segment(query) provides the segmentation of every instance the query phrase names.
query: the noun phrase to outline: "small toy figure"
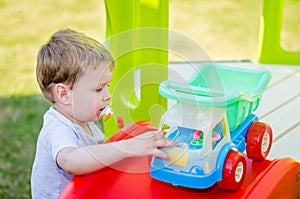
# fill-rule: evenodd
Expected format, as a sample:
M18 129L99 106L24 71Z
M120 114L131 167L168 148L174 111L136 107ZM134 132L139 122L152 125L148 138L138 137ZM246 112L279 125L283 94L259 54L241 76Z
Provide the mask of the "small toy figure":
M201 131L200 130L196 130L193 135L193 140L197 140L195 141L200 140Z

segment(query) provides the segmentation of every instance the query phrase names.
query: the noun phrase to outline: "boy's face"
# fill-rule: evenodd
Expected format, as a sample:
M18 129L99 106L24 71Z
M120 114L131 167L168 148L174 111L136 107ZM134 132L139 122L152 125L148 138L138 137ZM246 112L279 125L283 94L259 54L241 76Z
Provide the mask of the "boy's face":
M108 85L111 81L112 77L112 73L107 66L105 69L104 67L99 67L95 70L87 70L75 83L72 92L72 105L73 119L78 123L84 123L92 121L99 120L101 111L108 105L111 98L111 94L108 90Z

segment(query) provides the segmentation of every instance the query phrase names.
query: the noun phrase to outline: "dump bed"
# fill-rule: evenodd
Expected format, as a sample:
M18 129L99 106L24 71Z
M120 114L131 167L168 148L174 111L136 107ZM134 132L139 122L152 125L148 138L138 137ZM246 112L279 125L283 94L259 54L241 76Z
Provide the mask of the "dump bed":
M226 113L228 118L229 127L231 131L237 128L237 126L243 122L258 106L263 93L267 86L271 78L271 74L269 71L261 70L254 70L224 66L219 64L208 63L204 63L195 71L187 82L176 82L168 80L161 83L160 86L159 91L162 96L184 103L196 104L206 106L214 106L226 109Z

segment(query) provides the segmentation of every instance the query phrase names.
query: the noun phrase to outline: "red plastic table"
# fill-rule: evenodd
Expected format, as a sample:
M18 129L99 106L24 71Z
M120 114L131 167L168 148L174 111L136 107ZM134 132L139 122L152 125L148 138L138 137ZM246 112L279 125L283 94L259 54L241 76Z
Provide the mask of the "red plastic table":
M98 171L87 175L75 176L66 187L60 196L60 199L104 198L115 199L119 198L126 199L138 198L149 199L163 199L170 198L174 199L193 198L210 198L214 197L221 198L296 198L300 196L300 166L299 162L289 158L271 160L257 161L247 160L246 178L241 188L235 192L228 192L220 190L216 185L208 189L193 189L175 186L151 178L149 171L151 157L141 157L139 158L128 158L108 167L102 169ZM157 129L146 121L138 121L126 126L108 140L108 142L131 138L148 131Z
M235 192L230 192L222 191L216 186L202 190L179 187L153 179L151 177L149 173L149 158L146 157L142 158L127 159L120 162L112 168L108 167L88 175L79 176L75 176L67 186L60 197L62 199L91 198L110 198L108 199L120 198L124 199L129 198L157 199L174 198L172 199L181 198L210 198L214 197L221 198L296 198L300 196L300 167L298 162L290 158L278 159L271 161L267 160L263 161L253 161L247 158L247 168L246 179L241 189ZM124 172L114 168L120 168L129 172ZM133 171L139 171L136 173Z

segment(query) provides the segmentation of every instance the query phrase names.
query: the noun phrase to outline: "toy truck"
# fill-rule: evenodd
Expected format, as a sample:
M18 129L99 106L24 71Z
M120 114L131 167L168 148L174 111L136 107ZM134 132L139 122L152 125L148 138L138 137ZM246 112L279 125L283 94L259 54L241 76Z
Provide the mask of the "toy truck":
M262 95L272 77L270 71L244 69L229 67L218 64L204 63L198 69L186 83L172 81L168 80L161 83L159 90L161 95L170 99L177 100L175 104L165 112L161 119L160 126L166 134L165 136L177 142L179 146L166 148L162 149L169 155L170 159L166 160L154 157L150 166L150 174L152 178L178 186L181 186L200 189L205 189L217 184L220 189L232 191L238 190L242 185L244 181L246 173L246 158L245 151L249 159L258 160L264 160L269 153L272 143L272 130L269 125L258 121L258 117L253 113L257 108L260 102ZM219 85L210 83L219 81Z

